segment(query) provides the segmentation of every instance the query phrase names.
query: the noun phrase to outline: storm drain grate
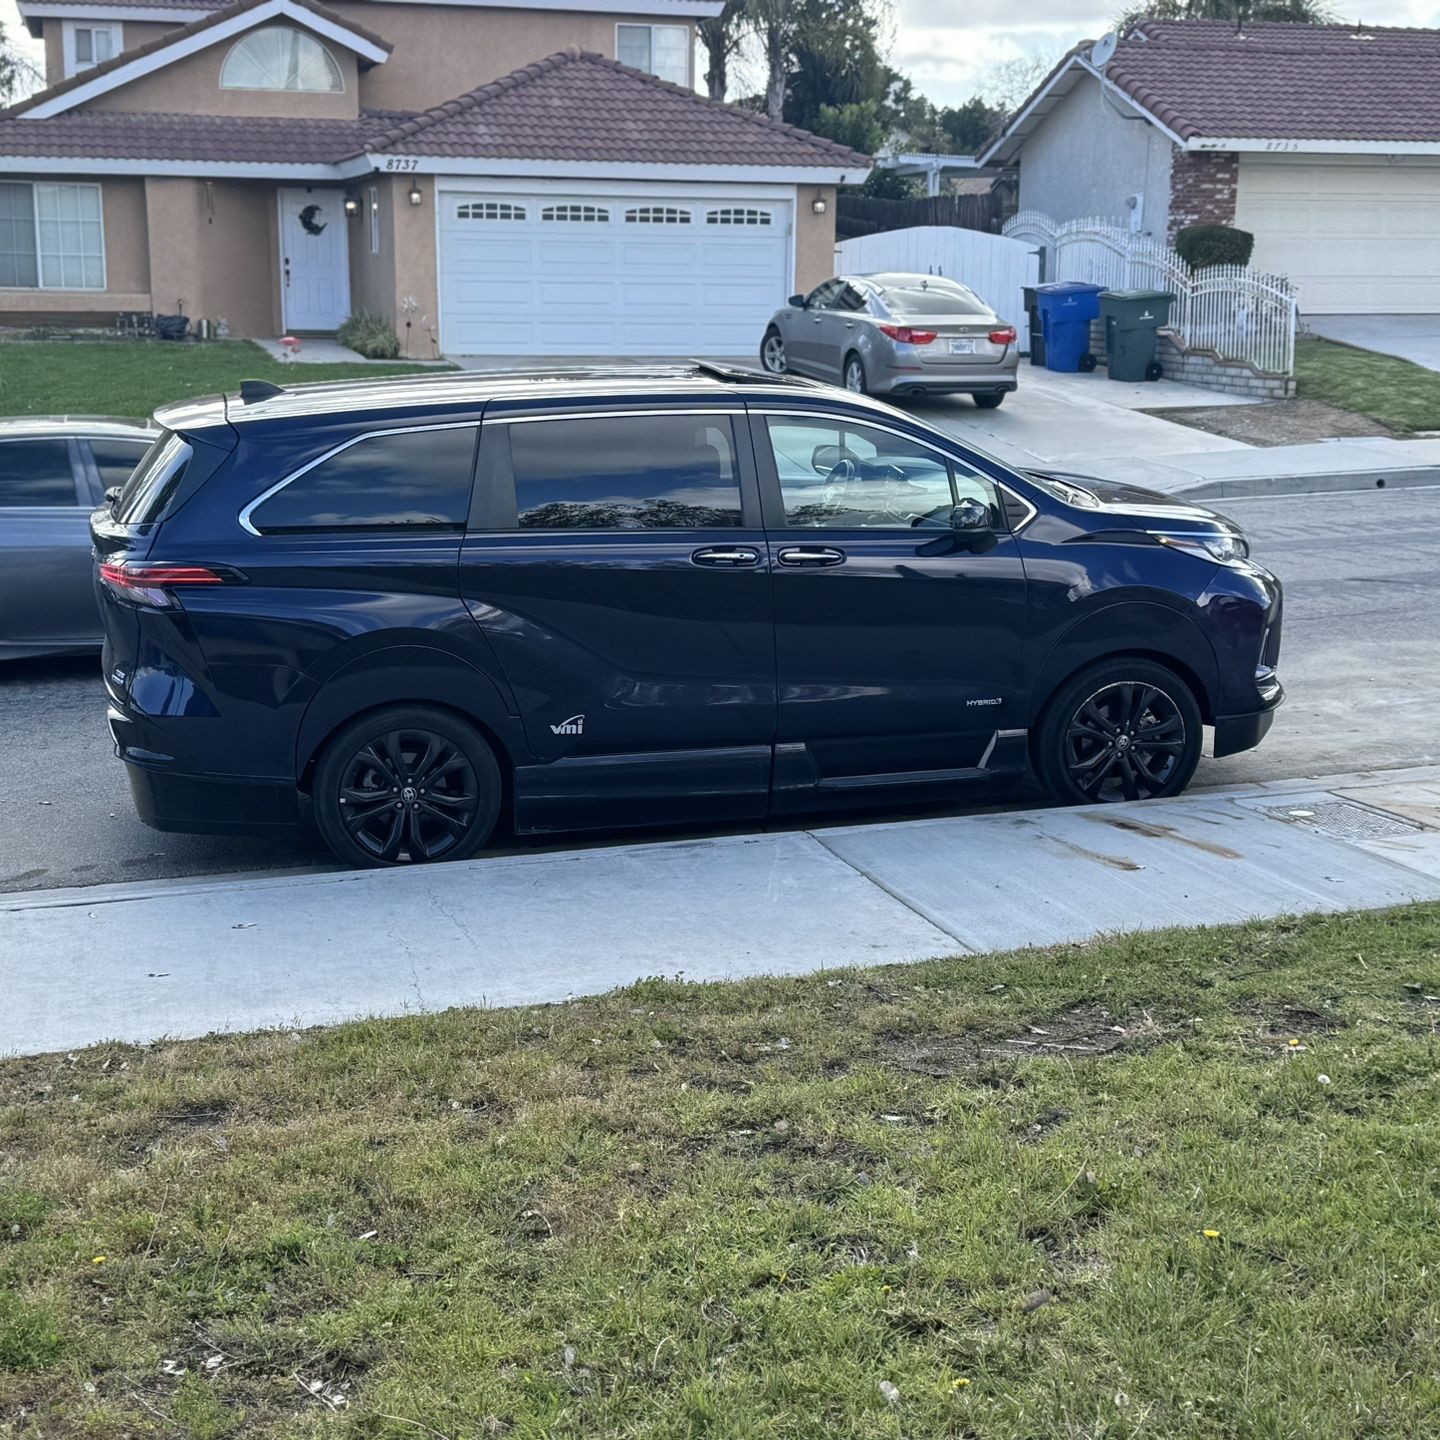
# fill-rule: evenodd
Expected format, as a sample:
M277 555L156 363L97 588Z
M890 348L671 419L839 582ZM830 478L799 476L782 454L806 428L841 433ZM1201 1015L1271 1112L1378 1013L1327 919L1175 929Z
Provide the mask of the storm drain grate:
M1341 840L1360 840L1398 836L1420 832L1423 827L1403 819L1385 814L1342 800L1330 800L1311 804L1301 804L1268 808L1267 813L1273 817L1291 823L1304 825Z

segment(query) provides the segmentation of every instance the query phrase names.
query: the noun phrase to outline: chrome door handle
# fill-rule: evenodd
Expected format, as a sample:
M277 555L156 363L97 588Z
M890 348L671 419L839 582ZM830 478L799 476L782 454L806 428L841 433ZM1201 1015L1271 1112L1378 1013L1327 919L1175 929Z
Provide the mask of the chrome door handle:
M846 322L845 328L848 330L852 330L855 329L855 322Z
M740 567L758 565L760 558L759 551L747 547L735 547L731 548L708 548L695 551L691 556L693 563L706 566L725 567Z
M842 550L826 547L789 547L779 550L778 559L782 565L794 567L827 567L843 563L846 557Z

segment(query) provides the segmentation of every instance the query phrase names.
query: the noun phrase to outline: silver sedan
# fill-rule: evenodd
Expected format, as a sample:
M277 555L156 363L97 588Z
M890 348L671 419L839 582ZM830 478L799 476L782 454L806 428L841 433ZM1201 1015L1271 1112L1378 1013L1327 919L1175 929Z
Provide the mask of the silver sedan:
M772 317L761 344L761 364L772 373L793 372L840 384L853 391L894 396L970 393L981 408L995 408L1016 387L1019 356L1017 332L967 287L944 277L916 274L886 273L831 278L804 296L796 295Z
M88 518L110 488L123 484L156 436L154 430L130 423L100 419L38 418L0 419L0 659L99 649L102 637L92 578Z

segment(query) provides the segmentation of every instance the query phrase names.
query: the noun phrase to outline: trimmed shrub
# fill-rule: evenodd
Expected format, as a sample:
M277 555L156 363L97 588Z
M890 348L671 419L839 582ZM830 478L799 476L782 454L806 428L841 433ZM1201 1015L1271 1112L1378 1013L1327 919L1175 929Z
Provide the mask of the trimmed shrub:
M1179 230L1175 237L1174 248L1181 258L1194 268L1218 265L1248 265L1254 246L1254 234L1233 227L1222 225L1197 225Z
M384 317L365 310L360 310L347 317L337 331L337 340L367 359L386 360L397 359L400 355L400 343L393 325Z

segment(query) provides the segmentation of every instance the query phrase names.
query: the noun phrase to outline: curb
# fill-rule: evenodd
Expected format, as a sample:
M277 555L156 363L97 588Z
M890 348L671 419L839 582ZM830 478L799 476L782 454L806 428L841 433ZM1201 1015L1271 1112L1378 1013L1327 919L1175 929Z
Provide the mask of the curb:
M1172 493L1196 500L1364 491L1374 489L1426 488L1440 486L1440 466L1413 469L1348 472L1295 476L1262 476L1203 482Z

